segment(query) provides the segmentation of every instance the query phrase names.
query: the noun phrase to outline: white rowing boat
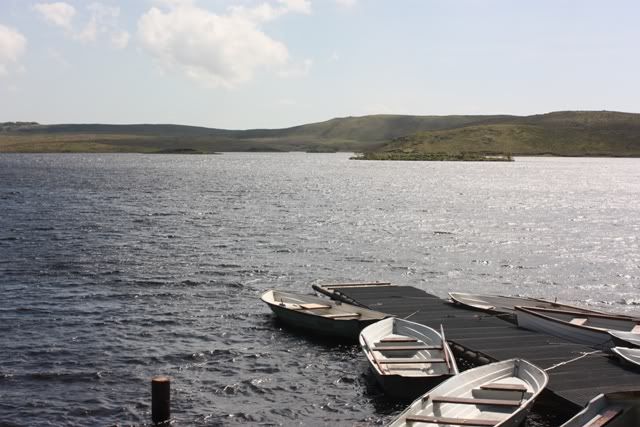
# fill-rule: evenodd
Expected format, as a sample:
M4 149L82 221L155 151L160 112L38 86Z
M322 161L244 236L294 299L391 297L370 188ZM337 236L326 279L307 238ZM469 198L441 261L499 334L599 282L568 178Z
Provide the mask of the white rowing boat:
M262 301L266 303L280 320L292 327L303 329L319 335L340 338L355 341L363 328L386 317L386 314L364 308L310 295L299 294L270 290L261 295Z
M452 302L470 309L478 310L496 314L515 314L515 306L521 306L556 309L570 309L576 311L605 314L594 310L569 305L530 297L522 297L495 295L486 295L455 292L450 292L449 296Z
M640 319L628 317L595 313L588 313L570 310L563 310L516 306L517 325L521 327L566 339L570 341L604 349L609 349L614 346L609 330L616 330L630 332L640 330Z
M445 339L435 330L424 325L397 318L387 318L364 328L360 335L360 345L368 360L375 377L386 395L390 398L396 400L411 400L448 378L459 373L453 354Z
M611 330L608 333L612 336L614 344L621 347L640 347L640 331L636 332L627 332Z
M640 348L614 347L611 351L620 358L633 365L636 367L640 368Z
M388 426L397 427L428 425L438 425L491 426L510 427L517 426L524 421L528 411L539 394L547 385L548 379L546 372L527 361L518 358L485 365L465 371L445 381L416 400Z
M601 394L592 399L583 410L561 426L562 427L631 427L640 426L640 390L636 391L626 391L603 394Z

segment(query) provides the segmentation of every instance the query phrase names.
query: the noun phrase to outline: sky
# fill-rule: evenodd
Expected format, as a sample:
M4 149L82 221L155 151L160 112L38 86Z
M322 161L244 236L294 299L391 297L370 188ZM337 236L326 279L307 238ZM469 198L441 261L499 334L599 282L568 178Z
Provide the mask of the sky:
M78 0L56 1L0 0L0 121L36 121L42 123L169 123L235 129L286 127L338 117L385 114L445 115L450 114L507 114L526 115L562 110L607 110L640 112L640 11L639 1L539 0L145 0Z

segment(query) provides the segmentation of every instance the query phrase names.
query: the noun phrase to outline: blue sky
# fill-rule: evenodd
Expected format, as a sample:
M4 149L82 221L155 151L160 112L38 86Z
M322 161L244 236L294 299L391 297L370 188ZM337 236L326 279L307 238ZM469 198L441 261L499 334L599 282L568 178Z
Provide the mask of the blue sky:
M380 113L413 114L531 114L568 109L640 112L640 3L633 1L555 1L303 0L88 0L44 1L0 0L0 121L33 120L45 123L175 123L224 128L276 128L324 120L334 117Z

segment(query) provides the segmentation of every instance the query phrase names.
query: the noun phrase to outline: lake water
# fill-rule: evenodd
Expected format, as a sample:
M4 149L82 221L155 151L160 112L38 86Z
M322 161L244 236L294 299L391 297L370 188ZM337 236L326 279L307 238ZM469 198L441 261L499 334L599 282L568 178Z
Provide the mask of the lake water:
M368 383L364 358L355 346L333 346L282 330L258 296L270 287L309 293L311 284L351 281L385 281L418 287L444 297L449 290L543 296L620 312L640 314L640 159L517 158L513 163L404 162L349 161L346 154L266 154L230 153L217 156L130 155L0 155L0 425L138 425L150 422L150 377L162 373L172 377L172 412L179 425L363 425L384 423L401 408L390 406Z

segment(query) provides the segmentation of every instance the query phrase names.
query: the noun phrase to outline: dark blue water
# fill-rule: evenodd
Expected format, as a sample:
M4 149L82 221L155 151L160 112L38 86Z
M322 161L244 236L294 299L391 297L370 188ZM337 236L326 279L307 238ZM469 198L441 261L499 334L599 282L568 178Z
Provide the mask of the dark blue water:
M385 280L419 287L442 296L453 290L544 296L615 311L640 314L640 159L518 159L513 163L387 162L349 161L347 154L225 154L220 156L124 155L0 155L0 425L141 425L150 421L150 377L162 373L173 378L173 416L179 425L366 425L387 422L400 408L389 406L368 382L366 364L357 347L333 345L300 337L280 328L257 297L268 288L307 292L311 283Z

